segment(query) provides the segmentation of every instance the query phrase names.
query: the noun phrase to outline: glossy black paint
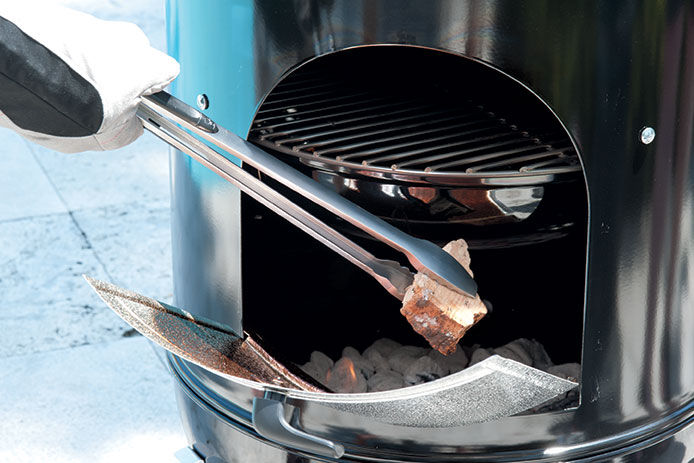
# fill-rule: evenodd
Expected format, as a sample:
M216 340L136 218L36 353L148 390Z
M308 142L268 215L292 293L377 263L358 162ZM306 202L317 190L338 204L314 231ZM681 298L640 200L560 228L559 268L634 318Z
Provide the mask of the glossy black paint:
M573 138L583 162L589 198L589 232L583 355L582 404L578 409L562 413L508 418L497 422L441 431L396 429L351 417L331 426L319 404L303 403L304 429L325 436L337 435L353 448L373 457L388 450L395 460L409 451L413 455L445 454L446 458L472 461L572 460L640 443L680 425L694 415L694 162L694 8L689 1L485 2L447 1L412 2L390 1L234 2L245 14L234 16L191 0L170 1L171 28L189 36L215 36L251 20L253 41L216 58L231 63L219 71L211 70L210 54L191 46L175 52L183 67L176 94L190 104L202 90L210 96L211 108L232 106L231 115L209 115L244 136L262 99L286 72L310 58L346 48L371 44L405 44L445 50L487 63L524 83L551 107ZM233 264L240 259L237 214L240 201L236 192L178 156L174 155L172 167L175 286L178 306L224 322L240 324L240 269ZM187 373L246 409L249 393L194 367ZM672 450L668 461L690 461L694 439L689 431L674 438L683 451ZM643 126L654 127L658 136L650 146L640 143L639 132ZM660 461L654 449L626 461ZM191 7L199 10L194 18L182 14ZM190 423L190 436L204 436ZM363 442L365 433L380 438ZM237 86L239 74L248 80Z

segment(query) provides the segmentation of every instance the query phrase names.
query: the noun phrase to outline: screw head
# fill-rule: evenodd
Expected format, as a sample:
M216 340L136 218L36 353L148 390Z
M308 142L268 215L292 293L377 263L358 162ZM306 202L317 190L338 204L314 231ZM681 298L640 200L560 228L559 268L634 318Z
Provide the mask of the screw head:
M206 94L202 93L198 95L196 100L198 108L201 110L204 110L209 108L209 100Z
M640 132L640 139L643 144L647 145L653 142L655 138L656 134L655 130L651 127L646 127L642 128Z

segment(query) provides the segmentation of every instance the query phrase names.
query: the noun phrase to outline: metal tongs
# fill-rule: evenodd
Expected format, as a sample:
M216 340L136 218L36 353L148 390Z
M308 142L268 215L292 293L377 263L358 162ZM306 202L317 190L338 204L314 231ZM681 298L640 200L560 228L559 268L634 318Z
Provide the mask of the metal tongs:
M187 154L299 228L336 252L372 276L391 294L401 300L413 279L412 272L395 261L378 258L235 164L231 157L235 157L352 224L382 242L403 253L414 268L450 288L472 296L476 295L477 285L471 276L454 258L432 242L412 237L358 206L327 187L306 176L275 157L220 126L199 111L163 91L143 98L137 113L147 130L177 149ZM222 154L188 132L203 138L222 150Z

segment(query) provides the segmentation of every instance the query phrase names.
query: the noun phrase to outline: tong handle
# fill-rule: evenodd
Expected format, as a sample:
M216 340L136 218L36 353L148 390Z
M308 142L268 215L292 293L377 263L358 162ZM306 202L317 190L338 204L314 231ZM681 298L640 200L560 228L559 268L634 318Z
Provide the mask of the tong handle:
M219 129L215 122L201 112L165 91L160 91L144 97L169 110L182 120L207 133L216 133Z
M237 187L252 198L264 205L312 237L325 245L373 277L393 296L403 300L407 287L412 284L413 276L410 270L393 261L377 258L369 252L329 226L226 158L215 150L158 113L146 107L140 106L137 113L146 129L173 147L190 156Z
M225 152L250 165L308 199L359 228L378 240L403 253L415 268L447 286L472 296L476 295L477 285L468 272L453 257L431 242L413 237L384 221L343 197L333 190L313 180L275 157L211 121L206 121L204 115L166 92L159 92L143 98L143 104L153 110L159 112L217 146Z

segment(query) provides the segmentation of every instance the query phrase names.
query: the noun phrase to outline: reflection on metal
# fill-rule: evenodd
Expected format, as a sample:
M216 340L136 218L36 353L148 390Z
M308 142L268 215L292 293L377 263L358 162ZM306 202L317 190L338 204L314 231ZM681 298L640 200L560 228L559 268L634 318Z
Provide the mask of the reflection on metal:
M292 374L267 353L251 337L240 338L228 327L213 321L193 316L189 313L180 309L102 281L96 280L85 275L85 279L111 309L141 334L174 354L231 380L242 382L255 389L266 386L274 386L311 391L321 391L318 387Z
M535 212L545 198L546 189L554 188L551 195L557 198L562 194L564 185L552 186L514 186L491 188L480 186L457 187L431 186L406 183L400 184L377 181L370 178L348 178L335 173L317 170L312 173L314 179L333 188L338 192L352 201L365 207L378 216L395 223L399 222L418 223L431 225L456 223L465 225L514 224L525 221ZM538 230L542 229L546 230L555 225L560 225L561 215L551 211L536 220L534 227ZM515 236L515 231L509 227L507 237ZM461 231L461 236L470 236Z
M523 220L529 217L537 208L542 200L544 190L542 186L536 187L526 187L499 189L490 191L489 196L490 200L494 203L505 216L512 217L517 220Z

